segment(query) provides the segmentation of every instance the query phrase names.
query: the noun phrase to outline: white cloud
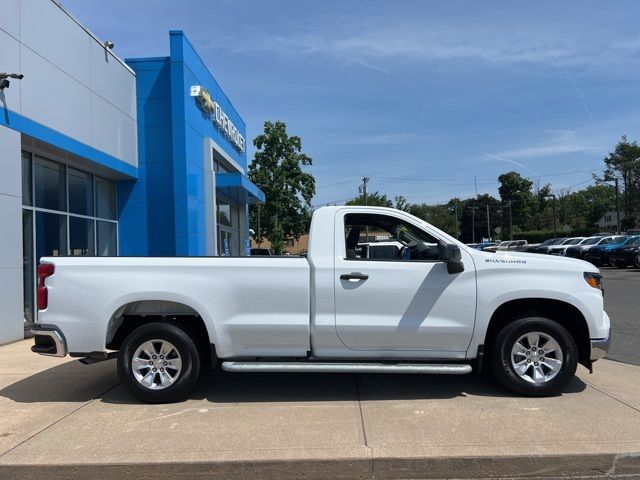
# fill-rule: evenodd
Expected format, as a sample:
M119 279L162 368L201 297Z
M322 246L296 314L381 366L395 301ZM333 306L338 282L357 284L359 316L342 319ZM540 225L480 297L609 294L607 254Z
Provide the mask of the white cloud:
M535 175L539 175L535 172L521 163L511 159L503 157L504 156L489 153L487 152L481 152L486 158L512 164Z
M224 44L224 39L217 41L212 47L229 49L238 52L270 52L280 55L328 55L350 62L355 62L367 68L389 74L392 69L386 64L401 61L426 63L454 61L468 61L497 66L516 65L541 65L562 68L568 67L595 68L606 71L605 65L622 64L628 61L630 56L640 54L640 39L609 39L605 32L599 37L595 34L587 38L576 37L567 32L555 31L542 31L532 28L517 31L486 26L462 29L448 27L403 24L402 26L369 26L351 29L359 33L339 33L328 27L312 32L294 32L284 35L264 37L259 34L248 35L232 44Z
M587 153L591 154L603 151L607 147L598 142L594 141L591 135L588 137L579 136L575 131L569 130L554 130L546 133L552 135L538 144L525 146L496 153L492 155L499 157L515 160L538 158L543 157L552 157L569 154L580 153Z

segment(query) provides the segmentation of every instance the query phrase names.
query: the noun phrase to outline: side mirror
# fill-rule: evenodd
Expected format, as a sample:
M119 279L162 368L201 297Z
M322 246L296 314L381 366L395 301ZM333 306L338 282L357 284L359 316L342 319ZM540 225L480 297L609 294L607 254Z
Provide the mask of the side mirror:
M447 264L447 270L449 274L460 273L464 271L464 265L461 259L461 253L459 247L454 244L439 244L438 248L439 258Z

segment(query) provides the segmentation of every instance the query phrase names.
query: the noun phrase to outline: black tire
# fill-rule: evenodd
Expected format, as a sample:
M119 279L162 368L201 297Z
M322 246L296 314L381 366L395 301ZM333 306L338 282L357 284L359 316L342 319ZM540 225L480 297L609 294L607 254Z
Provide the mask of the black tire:
M165 403L177 401L186 397L192 389L197 381L200 370L200 355L196 344L191 336L184 330L175 324L160 322L156 322L143 325L134 330L124 339L119 352L117 364L118 374L121 382L132 396L144 402L151 403ZM132 363L135 351L147 341L158 340L168 342L174 346L181 361L181 371L174 370L175 377L170 385L160 389L149 388L136 379Z
M634 259L634 267L636 268L640 268L640 252L639 255L638 253Z
M492 354L492 368L494 375L500 383L510 391L527 396L550 396L560 394L573 378L577 367L577 348L574 339L566 329L552 319L543 317L524 317L511 322L502 329L496 337ZM540 332L554 339L558 344L562 353L562 366L554 377L543 383L534 383L523 378L516 372L512 362L512 349L518 340L524 335L533 332ZM543 370L548 371L545 365ZM543 350L545 344L541 344Z

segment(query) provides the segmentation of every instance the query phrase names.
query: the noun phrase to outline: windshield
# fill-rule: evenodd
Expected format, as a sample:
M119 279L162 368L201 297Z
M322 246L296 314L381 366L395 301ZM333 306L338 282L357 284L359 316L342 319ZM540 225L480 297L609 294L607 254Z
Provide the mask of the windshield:
M616 237L618 238L614 238L610 243L614 245L618 244L622 244L624 242L629 238L627 237Z
M558 239L548 239L541 243L540 246L545 246L553 244Z
M561 245L568 245L573 244L573 242L577 239L573 238L569 238L564 240Z
M587 239L583 241L582 245L593 245L601 241L601 237L590 237L592 238L587 238Z
M561 244L566 240L568 239L564 238L557 238L559 239L554 239L551 244L552 245L559 245Z
M597 244L598 245L605 245L611 243L613 239L613 237L604 237L606 238L602 238Z
M568 245L574 245L579 244L585 239L583 238L576 238Z

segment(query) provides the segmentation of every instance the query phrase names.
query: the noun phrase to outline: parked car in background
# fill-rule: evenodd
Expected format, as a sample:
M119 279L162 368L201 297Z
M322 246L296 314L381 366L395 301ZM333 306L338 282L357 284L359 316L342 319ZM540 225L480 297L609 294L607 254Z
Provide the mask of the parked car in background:
M559 255L563 256L567 248L574 245L579 245L586 240L586 237L572 237L569 238L561 244L548 247L547 252L545 253L552 255Z
M621 246L623 246L634 240L638 236L619 236L606 245L600 245L591 247L585 255L585 259L596 266L609 265L609 256L612 250Z
M511 241L504 241L494 246L484 248L483 251L487 252L506 251L525 251L528 244L526 240L515 240Z
M599 236L593 236L586 239L578 245L572 245L567 247L565 252L565 256L575 258L584 259L585 254L592 247L596 245L605 245L611 242L616 236L609 236L605 237Z
M547 248L554 245L558 245L565 241L566 237L556 238L549 239L537 245L530 246L526 251L530 253L546 253Z
M483 243L478 244L473 248L476 248L478 250L483 251L488 248L496 246L500 243L496 242L485 242Z
M636 236L636 239L631 241L624 245L614 249L610 252L609 259L609 263L613 266L620 268L625 268L629 266L633 266L640 269L640 236Z

